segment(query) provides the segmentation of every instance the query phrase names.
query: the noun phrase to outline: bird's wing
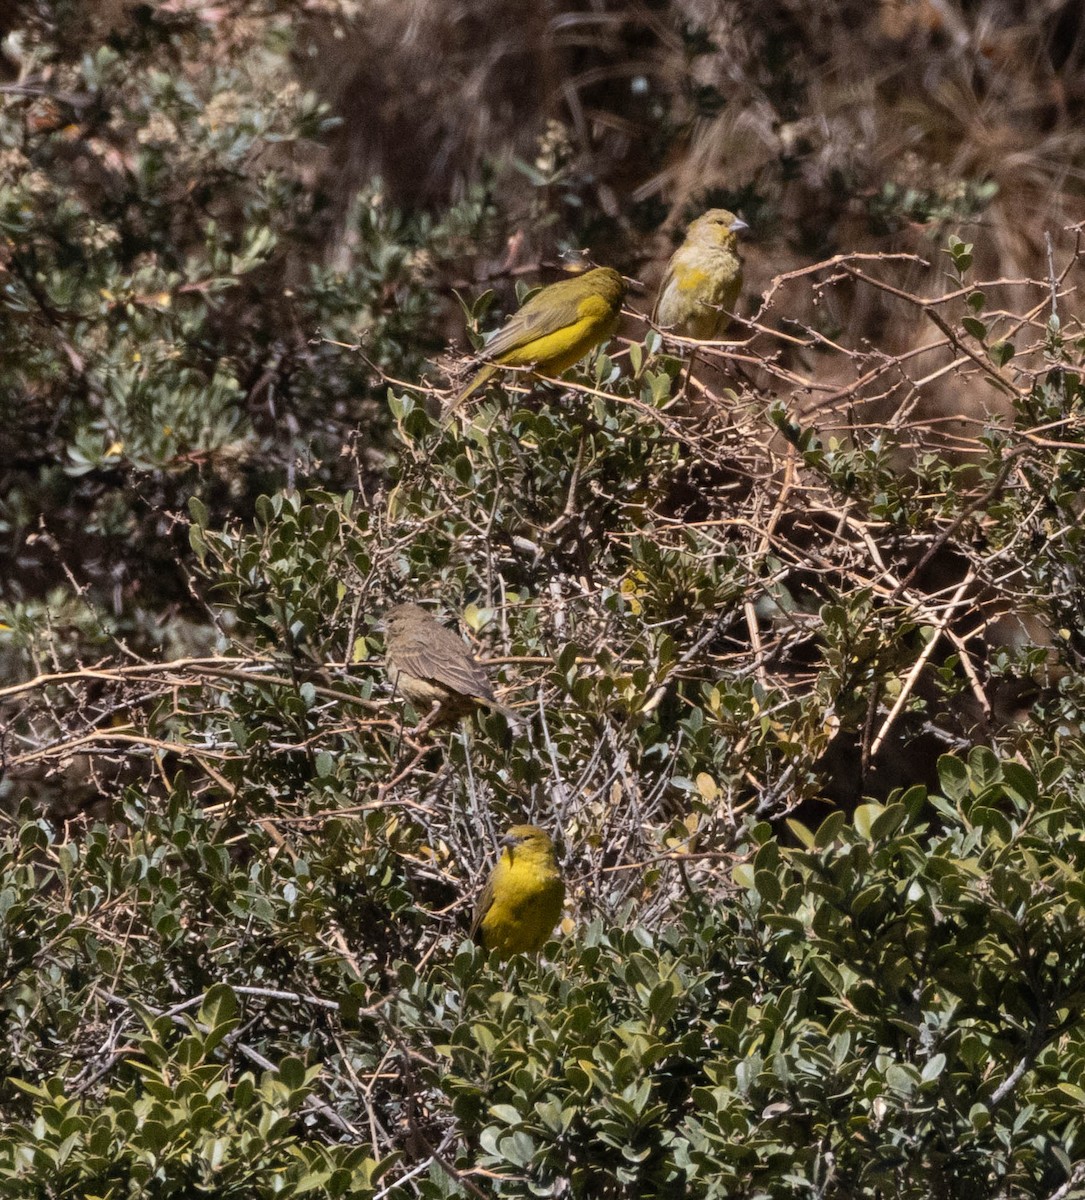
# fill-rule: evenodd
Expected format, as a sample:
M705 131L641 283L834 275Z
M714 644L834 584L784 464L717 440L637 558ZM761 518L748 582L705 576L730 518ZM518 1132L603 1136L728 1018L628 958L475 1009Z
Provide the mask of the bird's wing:
M457 635L441 625L426 631L424 636L410 640L406 645L397 647L395 654L396 666L409 675L441 684L464 695L480 697L488 701L495 699L491 683L480 665L471 657L467 648Z
M482 358L493 361L534 341L551 335L575 323L579 318L579 303L583 296L576 287L577 279L572 279L550 285L527 302L518 312L514 314L483 349Z
M658 287L656 296L651 315L652 324L659 324L659 310L664 297L674 280L674 257L672 256L664 275Z
M480 930L482 921L493 903L494 889L493 876L491 875L477 901L473 914L469 935L473 941L480 942Z

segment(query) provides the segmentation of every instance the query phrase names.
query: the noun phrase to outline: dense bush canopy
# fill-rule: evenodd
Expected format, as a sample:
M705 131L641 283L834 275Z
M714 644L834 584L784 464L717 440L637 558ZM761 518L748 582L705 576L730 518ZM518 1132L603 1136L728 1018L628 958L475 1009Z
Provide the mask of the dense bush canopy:
M561 4L513 37L484 5L311 3L15 6L3 16L0 105L0 1192L22 1197L561 1196L596 1197L1070 1197L1085 1187L1085 628L1080 571L1085 339L1078 316L1083 33L1071 7L884 6L867 14L797 6ZM446 418L469 349L569 252L584 249L638 281L621 333L556 382L508 372ZM747 287L726 341L692 350L645 320L662 265L688 217L719 203L747 215ZM494 711L433 728L385 680L381 614L417 599L467 639L524 729ZM565 916L542 955L498 961L467 938L471 910L506 826L528 820L556 835L567 884ZM438 44L448 51L431 78L404 68Z

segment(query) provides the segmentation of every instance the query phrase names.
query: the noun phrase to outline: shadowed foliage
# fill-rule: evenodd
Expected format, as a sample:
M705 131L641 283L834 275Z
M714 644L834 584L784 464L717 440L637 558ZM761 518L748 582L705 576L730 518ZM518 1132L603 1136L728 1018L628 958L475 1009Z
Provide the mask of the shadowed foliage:
M931 4L482 3L325 0L223 4L15 4L0 20L0 981L0 1191L11 1196L427 1197L1052 1197L1085 1184L1085 780L1081 534L1084 338L1079 315L1083 42L1077 5ZM551 382L508 371L444 420L474 342L558 274L567 250L641 280L619 332ZM696 347L646 322L667 260L692 217L721 206L746 218L744 285L724 341ZM556 836L567 901L544 956L489 957L468 934L504 831L531 823ZM386 678L384 616L407 597L424 605L481 697L513 704L520 727L481 704L431 728Z

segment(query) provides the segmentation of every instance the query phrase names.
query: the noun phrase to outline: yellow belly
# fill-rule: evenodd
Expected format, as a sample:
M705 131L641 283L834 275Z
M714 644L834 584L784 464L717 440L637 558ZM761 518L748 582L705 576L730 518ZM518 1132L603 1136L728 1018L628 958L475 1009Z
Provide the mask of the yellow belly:
M558 374L582 359L594 346L612 334L617 326L618 318L602 298L593 297L582 301L580 318L575 322L548 335L534 339L505 353L497 361L506 366L535 366L545 374Z
M504 862L498 866L494 881L494 901L480 922L481 940L486 949L498 951L504 956L520 953L534 953L542 948L560 918L564 897L564 884L559 874L540 875L536 869L527 869L527 863L510 870Z

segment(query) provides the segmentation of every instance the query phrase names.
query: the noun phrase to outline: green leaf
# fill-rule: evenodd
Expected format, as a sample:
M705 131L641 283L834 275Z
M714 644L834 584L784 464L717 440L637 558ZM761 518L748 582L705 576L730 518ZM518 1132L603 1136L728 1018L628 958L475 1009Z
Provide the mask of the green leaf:
M983 341L987 338L988 326L977 318L971 316L967 316L962 319L962 325L966 331L979 341Z
M807 826L793 819L788 818L787 823L788 827L799 842L807 849L813 849L815 844L815 835Z
M947 1061L947 1056L941 1052L932 1056L923 1067L921 1073L920 1080L922 1084L927 1084L939 1078L945 1069Z
M969 778L967 766L958 758L948 755L942 755L938 761L938 773L941 788L946 797L951 801L960 802L969 793Z
M828 815L819 827L815 835L815 844L818 850L825 849L837 840L847 821L846 814L840 810L836 810Z
M774 872L763 870L755 871L755 886L758 893L765 899L772 903L777 903L782 899L783 891L779 880Z
M874 841L879 842L892 838L907 820L908 814L907 809L904 803L895 803L886 807L882 813L875 818L871 826L871 837Z
M219 983L212 986L205 995L199 1010L198 1018L201 1024L206 1025L211 1032L223 1034L232 1030L237 1025L238 1009L237 997L228 985Z
M853 816L853 823L856 830L862 836L868 840L872 839L872 828L875 821L884 811L881 805L875 804L865 804L857 807Z
M1027 807L1032 807L1038 804L1040 799L1040 791L1038 781L1027 767L1008 758L1001 765L1004 790Z

